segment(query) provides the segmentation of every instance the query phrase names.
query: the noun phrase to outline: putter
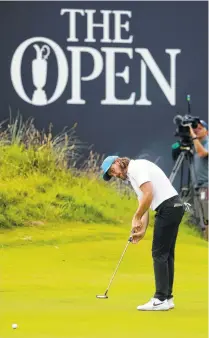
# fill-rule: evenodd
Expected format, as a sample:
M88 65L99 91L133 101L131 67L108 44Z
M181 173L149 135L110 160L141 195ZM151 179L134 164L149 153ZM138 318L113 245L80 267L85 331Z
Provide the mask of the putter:
M112 277L106 290L104 294L102 295L96 295L96 298L101 299L108 299L108 294L107 296L110 287L115 276L121 262L130 242L132 242L132 238L131 236L128 240L128 241L124 250L121 257L115 270Z

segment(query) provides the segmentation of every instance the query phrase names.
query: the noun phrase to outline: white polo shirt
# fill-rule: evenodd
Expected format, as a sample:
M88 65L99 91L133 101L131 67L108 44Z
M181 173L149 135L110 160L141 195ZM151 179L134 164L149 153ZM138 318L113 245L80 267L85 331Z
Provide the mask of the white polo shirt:
M162 170L155 164L147 160L141 159L137 160L131 160L128 167L127 175L130 182L137 195L139 200L142 198L143 194L139 187L146 182L151 182L153 187L153 198L150 208L154 210L164 201L178 194L177 192L170 182L168 178Z

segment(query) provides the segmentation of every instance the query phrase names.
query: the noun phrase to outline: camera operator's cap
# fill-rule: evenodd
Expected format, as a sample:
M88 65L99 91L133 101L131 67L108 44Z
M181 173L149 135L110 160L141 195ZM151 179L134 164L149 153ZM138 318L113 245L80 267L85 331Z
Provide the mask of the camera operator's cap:
M200 120L200 124L205 128L208 130L208 125L204 120Z
M109 156L105 158L101 166L102 171L103 171L102 175L104 180L107 181L109 181L111 178L112 177L107 174L109 173L107 173L111 166L115 161L118 157L119 156Z

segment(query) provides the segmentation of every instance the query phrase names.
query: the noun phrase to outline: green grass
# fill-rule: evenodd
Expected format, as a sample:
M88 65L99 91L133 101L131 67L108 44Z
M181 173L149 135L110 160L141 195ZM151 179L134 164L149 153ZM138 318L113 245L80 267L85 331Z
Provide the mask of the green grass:
M88 176L83 173L78 175L72 172L72 169L59 168L56 164L56 158L51 154L50 149L43 149L36 151L15 144L0 147L0 228L9 228L26 225L34 221L41 221L45 223L51 221L79 221L87 223L111 223L120 224L129 220L137 206L137 202L135 197L130 199L127 195L121 194L114 188L114 184L110 184L104 183L102 179L98 179L95 175Z
M14 228L13 230L0 230L0 277L1 281L0 290L0 338L62 338L66 337L79 338L136 338L140 337L157 338L207 338L207 269L208 265L207 256L208 250L206 241L194 236L193 231L182 225L177 243L176 256L176 268L175 297L176 309L168 312L145 313L136 311L136 306L148 300L153 295L154 287L151 252L152 227L147 233L145 238L137 245L130 245L110 290L109 299L105 300L96 299L96 294L104 292L127 241L130 225L126 225L67 223L63 223L59 225L49 224L37 227ZM11 324L16 322L19 326L17 330L12 329Z

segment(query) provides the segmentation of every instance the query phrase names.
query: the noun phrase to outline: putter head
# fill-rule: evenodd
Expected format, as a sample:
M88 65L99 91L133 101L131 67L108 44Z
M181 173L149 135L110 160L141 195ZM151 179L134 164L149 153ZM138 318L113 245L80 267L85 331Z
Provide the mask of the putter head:
M107 299L108 297L108 296L104 294L105 295L96 295L96 298L103 299Z

